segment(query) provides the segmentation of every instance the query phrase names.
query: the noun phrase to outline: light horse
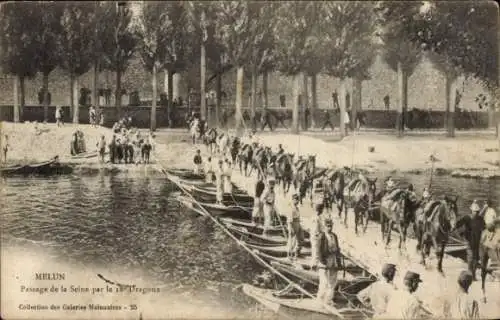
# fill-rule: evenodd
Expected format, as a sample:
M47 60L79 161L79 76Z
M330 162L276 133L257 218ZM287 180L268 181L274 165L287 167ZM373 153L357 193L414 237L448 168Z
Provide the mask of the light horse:
M380 218L382 238L386 240L386 246L390 244L392 227L396 224L399 230L399 243L398 248L401 249L406 242L407 231L410 223L414 221L414 216L417 204L416 199L412 199L410 192L405 189L397 188L382 198L380 206Z
M249 163L251 165L252 161L253 153L254 153L253 148L251 144L246 144L239 150L238 155L238 160L240 173L244 170L245 177L249 175L248 168ZM250 165L250 171L252 168Z
M274 162L274 170L277 181L277 183L282 185L285 196L288 192L292 183L293 177L293 162L294 154L290 153L283 153L276 157L276 159Z
M218 135L217 130L216 128L212 128L208 130L203 137L203 141L206 146L207 146L207 150L209 150L211 154L212 153L214 152L217 146L217 139Z
M376 184L377 178L371 179L360 174L358 178L352 180L347 186L344 191L345 207L346 217L348 208L353 208L355 216L355 233L358 234L358 225L363 226L363 232L365 234L370 216L372 204L374 203L376 191Z
M421 250L421 264L426 265L425 258L430 255L430 250L433 246L438 259L437 264L437 270L442 273L442 262L446 246L451 232L456 225L458 208L457 205L457 196L454 200L445 195L444 200L433 200L426 204L425 208L420 208L416 210L416 217L415 221L417 237L417 250Z
M500 265L500 228L498 220L492 235L487 230L483 231L482 237L480 243L480 255L481 277L481 286L483 294L483 301L486 302L485 283L487 273L491 273L495 270L498 272ZM492 265L496 263L496 267L489 267L488 264L491 258ZM487 239L490 237L491 235L491 239ZM488 244L485 242L489 242Z

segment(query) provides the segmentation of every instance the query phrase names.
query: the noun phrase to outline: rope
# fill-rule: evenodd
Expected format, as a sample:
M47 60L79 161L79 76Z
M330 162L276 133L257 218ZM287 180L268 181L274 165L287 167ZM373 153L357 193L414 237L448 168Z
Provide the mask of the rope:
M242 247L262 264L274 273L279 276L301 292L305 295L313 299L317 298L316 297L300 286L285 276L265 261L249 248L248 248L244 242L239 240L219 221L211 215L209 211L204 208L185 188L175 181L171 180L174 183L191 198L194 203L217 225L231 238ZM343 320L344 316L336 310L325 305L324 307L328 309L331 313ZM165 172L165 168L160 164L159 165L161 168L160 172Z

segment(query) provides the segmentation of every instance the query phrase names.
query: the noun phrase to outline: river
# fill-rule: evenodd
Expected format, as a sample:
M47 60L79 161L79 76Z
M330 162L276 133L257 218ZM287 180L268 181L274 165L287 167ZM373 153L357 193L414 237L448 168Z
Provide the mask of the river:
M174 199L176 191L174 186L158 173L134 173L130 172L89 176L66 176L43 178L7 178L2 181L0 197L2 201L1 215L2 246L57 247L52 258L84 268L94 266L105 266L110 270L136 269L152 279L170 284L177 294L188 295L190 299L196 299L216 310L225 309L247 318L261 317L264 311L251 300L243 296L237 288L242 283L249 283L261 270L251 256L244 251L207 218L199 217L178 204ZM459 195L460 212L465 213L473 198L482 199L490 197L497 208L500 189L500 180L477 180L434 176L432 188L433 192ZM426 175L405 175L391 174L396 180L411 181L419 193L429 181Z

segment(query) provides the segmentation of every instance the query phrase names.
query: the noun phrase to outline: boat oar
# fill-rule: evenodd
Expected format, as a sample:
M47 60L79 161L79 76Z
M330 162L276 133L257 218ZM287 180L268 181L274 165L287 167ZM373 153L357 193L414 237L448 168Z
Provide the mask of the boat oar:
M234 240L249 253L263 265L265 266L274 273L279 276L297 289L305 295L313 299L317 298L316 297L300 286L285 276L252 251L251 249L247 247L245 243L239 240L224 226L215 218L210 214L208 210L201 206L195 198L184 188L174 180L170 180L173 182L191 198L193 202L197 204L202 211L217 225L230 237ZM333 314L338 317L342 319L345 317L334 308L324 305L324 308L328 310ZM160 165L162 168L162 173L165 169Z

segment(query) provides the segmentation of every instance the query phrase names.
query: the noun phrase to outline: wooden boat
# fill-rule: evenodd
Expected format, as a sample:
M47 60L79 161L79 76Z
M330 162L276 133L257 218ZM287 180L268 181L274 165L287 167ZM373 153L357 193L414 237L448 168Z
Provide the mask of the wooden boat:
M342 307L345 303L336 303L332 307L324 305L316 299L299 297L291 298L275 296L276 291L271 289L262 289L245 283L242 288L243 292L257 301L269 309L277 313L285 318L300 319L315 319L319 320L343 319L367 319L371 317L373 313L367 309Z
M216 190L215 186L211 187L212 186L201 186L193 185L191 189L192 194L195 198L205 202L215 202L216 198ZM249 195L235 188L234 187L232 195L227 193L223 195L223 200L227 201L231 201L236 204L239 204L245 206L253 206L254 199Z
M279 257L286 257L288 254L288 248L286 245L276 246L266 246L249 243L245 242L245 243L249 248L258 250L259 251L272 256ZM301 251L301 255L304 256L310 256L311 254L311 249L309 248L303 248Z
M82 159L93 158L99 156L99 151L89 151L87 152L86 152L78 154L71 156L72 159ZM105 152L105 155L109 153L110 152Z
M205 174L201 173L196 174L192 171L194 170L186 169L171 168L169 169L165 169L166 173L176 176L183 179L190 180L204 180L205 178Z
M229 217L223 217L225 218L220 218L223 223L241 227L245 227L249 232L258 234L262 234L264 228L263 224L255 224L253 221L249 220L234 219ZM268 234L274 235L276 234L283 235L283 226L287 233L287 224L285 216L280 216L282 221L281 225L279 225L279 222L275 221L273 226L269 227ZM310 238L309 232L303 229L304 238L306 239Z
M284 227L281 231L281 234L276 233L274 234L269 234L265 235L261 232L253 232L249 230L245 227L228 224L225 226L234 234L240 235L241 239L249 243L253 243L259 245L272 246L287 245L288 241L287 237L287 231ZM310 241L306 238L303 243L303 247L310 247ZM257 231L262 231L262 229L257 229Z
M231 216L241 218L250 218L251 214L251 208L244 207L238 206L230 206L222 205L211 203L203 203L194 201L193 199L186 196L178 196L176 199L187 207L193 210L201 215L206 215L205 210L209 212L212 216Z
M63 174L68 174L72 172L73 168L67 165L63 165L58 161L58 157L54 157L54 158L48 161L30 164L22 165L18 164L4 167L0 168L0 174L5 176L16 175L40 175Z

